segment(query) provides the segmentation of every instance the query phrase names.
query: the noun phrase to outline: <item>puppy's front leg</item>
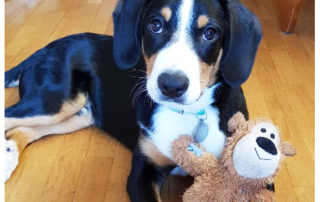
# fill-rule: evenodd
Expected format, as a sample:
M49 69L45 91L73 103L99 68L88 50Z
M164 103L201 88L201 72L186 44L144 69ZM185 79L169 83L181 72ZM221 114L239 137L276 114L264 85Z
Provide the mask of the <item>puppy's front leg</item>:
M131 172L128 178L127 187L127 191L132 202L161 202L160 191L167 174L166 170L170 170L168 169L159 167L151 161L140 151L139 146L137 146L133 154L132 161L132 165Z

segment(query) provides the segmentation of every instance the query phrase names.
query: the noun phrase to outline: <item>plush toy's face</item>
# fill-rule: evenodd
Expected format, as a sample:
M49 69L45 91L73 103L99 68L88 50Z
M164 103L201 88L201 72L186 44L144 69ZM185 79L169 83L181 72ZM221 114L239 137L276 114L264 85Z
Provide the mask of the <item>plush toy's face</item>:
M238 174L244 177L251 178L264 178L272 175L275 171L278 166L281 157L281 153L278 147L280 143L280 138L279 133L276 127L269 123L263 122L258 124L253 128L251 132L246 135L239 140L234 149L233 156L233 163L236 170Z

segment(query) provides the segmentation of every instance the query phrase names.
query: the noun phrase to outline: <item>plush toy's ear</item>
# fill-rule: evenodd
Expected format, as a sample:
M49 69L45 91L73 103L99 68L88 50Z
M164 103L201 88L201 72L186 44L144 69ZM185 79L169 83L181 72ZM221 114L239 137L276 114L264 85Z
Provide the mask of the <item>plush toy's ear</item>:
M238 112L232 116L228 122L228 131L232 133L235 131L235 130L240 124L245 122L246 121L244 115L240 112Z
M224 79L229 85L236 86L240 85L247 80L251 72L254 62L258 46L262 37L261 27L259 21L255 15L249 11L246 7L236 0L228 0L224 1L222 0L222 7L225 9L228 26L227 34L225 42L223 49L223 53L220 65L222 75Z
M291 144L287 142L283 142L281 145L283 154L286 156L295 156L296 154L296 150Z
M142 39L141 28L142 12L150 0L120 0L115 9L113 13L114 33L114 42L113 46L114 58L117 65L122 69L128 69L132 67L137 63L140 58L141 54L141 37Z

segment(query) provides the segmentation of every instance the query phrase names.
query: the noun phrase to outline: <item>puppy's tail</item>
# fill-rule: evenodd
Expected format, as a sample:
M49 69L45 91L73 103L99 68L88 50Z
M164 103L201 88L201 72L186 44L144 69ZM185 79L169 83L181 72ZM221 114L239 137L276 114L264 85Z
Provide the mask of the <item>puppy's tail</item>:
M15 87L19 85L19 81L20 75L22 69L22 65L21 64L5 72L5 88L10 88Z

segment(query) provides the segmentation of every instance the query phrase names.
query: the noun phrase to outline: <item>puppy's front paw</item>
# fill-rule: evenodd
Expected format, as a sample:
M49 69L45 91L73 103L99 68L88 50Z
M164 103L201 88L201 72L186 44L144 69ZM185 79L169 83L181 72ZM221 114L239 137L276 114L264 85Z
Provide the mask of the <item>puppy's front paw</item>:
M10 140L9 141L5 139L5 150L4 161L5 179L5 183L11 176L11 175L17 166L19 161L19 152L16 144L14 141Z

